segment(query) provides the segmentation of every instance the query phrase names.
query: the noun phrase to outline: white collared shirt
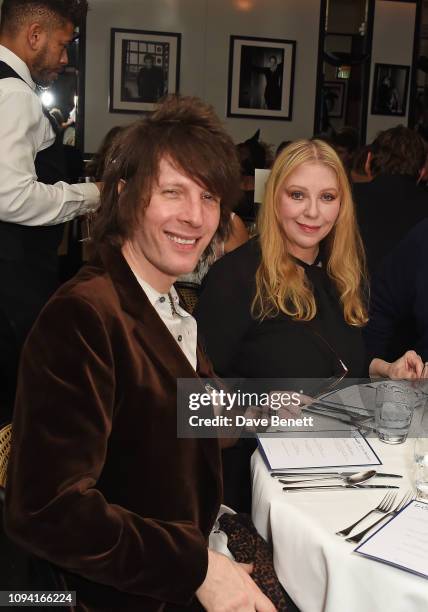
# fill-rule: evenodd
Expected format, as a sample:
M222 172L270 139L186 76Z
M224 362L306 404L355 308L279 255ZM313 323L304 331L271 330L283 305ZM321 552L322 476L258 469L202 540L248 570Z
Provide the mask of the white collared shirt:
M197 356L196 352L197 340L197 324L193 316L182 308L179 303L179 297L173 285L169 291L173 304L171 308L171 302L168 293L164 294L158 292L140 277L131 267L131 269L150 302L180 347L195 371L197 366Z
M95 184L87 183L71 185L61 181L52 186L38 182L34 162L37 153L51 146L55 139L55 134L48 119L43 113L41 102L35 91L36 86L25 63L16 54L0 44L0 60L9 65L25 82L15 78L0 79L0 221L32 226L58 224L97 208L99 201L99 192Z

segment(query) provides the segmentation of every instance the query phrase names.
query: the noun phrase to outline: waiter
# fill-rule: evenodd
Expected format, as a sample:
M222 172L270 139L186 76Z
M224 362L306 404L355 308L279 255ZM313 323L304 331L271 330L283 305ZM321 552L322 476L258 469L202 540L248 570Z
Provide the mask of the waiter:
M83 22L88 8L86 0L4 0L1 9L0 32L0 342L0 379L4 401L12 403L14 391L14 373L20 349L28 332L41 309L57 286L58 246L63 236L63 223L98 207L99 190L95 184L70 185L64 182L65 168L62 146L36 92L37 86L47 86L55 80L68 63L67 46L73 39L75 27ZM3 413L0 405L0 422Z

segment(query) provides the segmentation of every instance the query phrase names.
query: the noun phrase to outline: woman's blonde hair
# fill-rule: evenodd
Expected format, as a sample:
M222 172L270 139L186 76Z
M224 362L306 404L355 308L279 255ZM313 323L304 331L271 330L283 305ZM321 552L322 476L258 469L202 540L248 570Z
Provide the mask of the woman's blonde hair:
M305 163L320 163L333 170L337 178L340 202L339 214L333 228L323 241L324 262L328 276L332 279L338 293L346 322L351 325L362 326L367 322L367 314L362 295L362 284L365 277L365 256L357 225L349 182L343 166L338 156L331 146L320 140L299 140L288 145L276 159L266 186L264 201L258 216L258 227L261 250L261 262L256 274L256 292L252 307L253 316L260 319L277 315L281 311L297 320L308 321L315 317L317 308L311 286L301 268L289 254L278 210L279 197L285 181L298 167Z

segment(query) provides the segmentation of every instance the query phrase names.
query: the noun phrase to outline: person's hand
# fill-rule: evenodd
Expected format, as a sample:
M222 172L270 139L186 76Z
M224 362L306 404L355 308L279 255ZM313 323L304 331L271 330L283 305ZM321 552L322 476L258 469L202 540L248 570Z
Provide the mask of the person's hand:
M411 350L407 352L394 362L390 364L388 375L390 379L417 379L421 377L424 368L424 364L420 356L415 351Z
M424 364L420 356L414 350L409 350L397 360L391 363L389 363L381 359L373 359L370 365L370 375L376 377L376 376L393 379L393 380L404 379L417 379L421 378L424 368Z
M95 182L95 184L100 192L101 192L104 184L103 182Z
M209 612L276 612L275 608L268 598L260 590L250 576L252 565L240 564L230 560L224 555L208 550L208 570L205 580L196 592L196 596L204 608Z

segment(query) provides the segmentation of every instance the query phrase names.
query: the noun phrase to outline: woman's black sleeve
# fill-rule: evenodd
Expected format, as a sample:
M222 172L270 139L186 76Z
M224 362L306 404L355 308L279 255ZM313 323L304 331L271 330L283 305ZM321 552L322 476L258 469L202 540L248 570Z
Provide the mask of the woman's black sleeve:
M233 363L237 359L242 341L252 323L251 312L251 305L254 289L254 275L243 264L242 259L233 252L221 259L210 270L205 280L200 298L194 314L198 324L198 333L217 374L221 376L233 376L237 373Z

